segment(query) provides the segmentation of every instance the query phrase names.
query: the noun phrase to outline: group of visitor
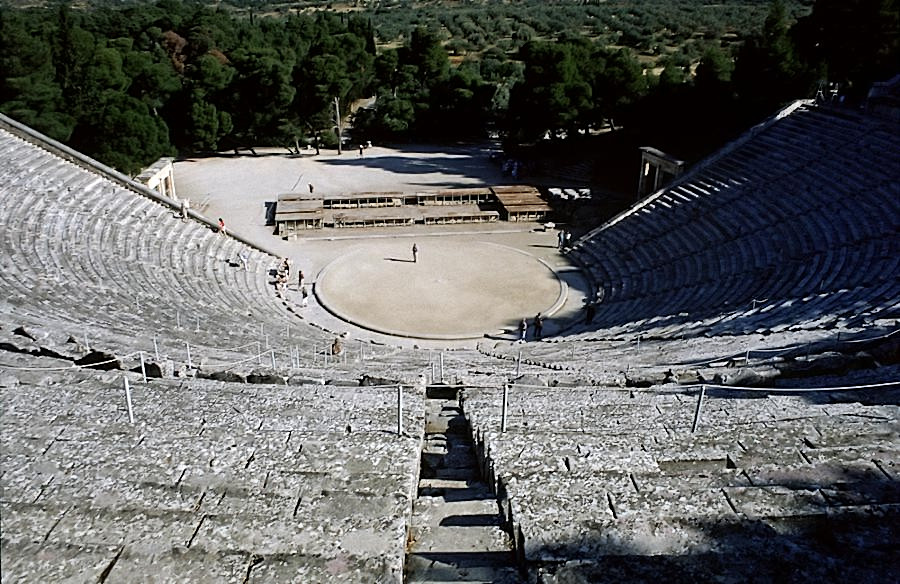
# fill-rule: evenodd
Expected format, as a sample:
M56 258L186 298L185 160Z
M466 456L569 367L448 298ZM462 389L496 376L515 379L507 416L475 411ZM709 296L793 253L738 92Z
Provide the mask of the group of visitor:
M291 262L289 258L283 257L276 271L275 280L275 284L276 292L279 297L284 297L284 291L288 288L291 275ZM301 295L301 307L308 307L309 293L307 288L304 284L304 271L297 269L297 287Z
M534 331L533 336L534 340L541 340L543 335L543 330L544 318L541 312L538 312L534 318L531 326L533 327ZM524 317L519 324L519 336L520 334L519 342L526 343L529 326L528 320Z

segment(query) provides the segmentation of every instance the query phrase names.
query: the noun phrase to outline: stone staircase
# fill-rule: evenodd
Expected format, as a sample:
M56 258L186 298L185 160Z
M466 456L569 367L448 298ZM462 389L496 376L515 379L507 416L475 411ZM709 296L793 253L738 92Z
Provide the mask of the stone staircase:
M510 536L504 529L498 503L488 484L481 479L468 424L456 399L434 398L426 401L425 445L423 450L418 496L414 504L404 581L411 583L475 582L480 583L516 583L522 581L516 567Z

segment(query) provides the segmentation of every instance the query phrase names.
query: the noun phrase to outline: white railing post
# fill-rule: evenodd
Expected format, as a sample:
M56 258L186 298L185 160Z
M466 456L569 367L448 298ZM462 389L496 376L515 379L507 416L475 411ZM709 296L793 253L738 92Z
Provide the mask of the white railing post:
M195 332L200 332L200 317L198 316L197 315L196 322Z
M140 356L141 370L143 378L143 382L147 384L147 377L146 373L145 360L143 351L140 351Z
M403 430L403 385L398 385L397 402L398 413L397 414L397 432L398 436L402 436Z
M160 359L158 345L157 341L157 337L154 335L153 339L155 358L157 363L159 363Z
M273 348L271 351L271 355L272 367L274 371L277 367L276 366L276 362L275 351Z
M503 389L502 399L501 418L501 433L505 433L507 429L508 400L509 383L505 383Z
M261 365L261 344L258 340L256 343L257 355L257 361L258 365Z
M439 367L440 379L440 383L444 383L444 355L442 351L439 355L440 359Z
M705 385L701 385L701 389L695 410L691 433L694 433L698 427L703 399L705 395Z
M134 419L132 401L131 392L129 383L128 378L123 376L124 381L124 385L126 396L127 408L128 410L129 420L132 425L134 424Z

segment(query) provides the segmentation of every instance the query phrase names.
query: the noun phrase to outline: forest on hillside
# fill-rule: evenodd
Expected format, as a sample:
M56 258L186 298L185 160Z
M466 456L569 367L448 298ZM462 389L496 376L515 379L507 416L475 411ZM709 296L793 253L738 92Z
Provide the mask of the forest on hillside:
M861 98L872 81L889 78L899 70L897 0L822 0L806 2L727 0L713 5L689 0L608 1L574 0L505 2L488 0L451 2L403 0L281 3L261 0L121 2L96 0L76 5L7 2L0 7L0 111L125 172L134 173L160 156L277 145L295 150L306 144L331 148L337 144L337 118L351 121L354 142L440 141L482 139L490 133L501 136L508 150L547 139L569 144L600 132L627 133L634 139L697 157L788 100L812 96L824 82L838 83L850 102ZM374 95L374 104L351 113L351 105Z

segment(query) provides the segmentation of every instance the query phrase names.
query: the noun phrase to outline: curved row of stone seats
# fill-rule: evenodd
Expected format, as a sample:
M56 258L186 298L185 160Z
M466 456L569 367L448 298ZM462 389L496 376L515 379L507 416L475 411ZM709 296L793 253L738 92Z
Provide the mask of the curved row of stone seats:
M129 423L121 375L82 371L21 370L9 367L6 362L65 366L65 362L6 353L0 366L2 454L2 545L4 581L210 581L401 582L407 533L415 493L424 422L424 394L408 388L404 396L404 436L397 436L397 388L292 387L235 385L201 380L140 382L131 377L135 424Z
M621 336L611 335L607 329L591 330L538 342L519 344L483 341L478 349L486 355L507 360L514 369L517 361L544 368L544 375L549 375L548 370L565 371L566 377L581 380L582 384L643 386L668 382L692 383L711 380L723 375L729 378L743 378L747 383L732 382L738 385L759 385L767 379L781 378L814 355L836 351L850 358L863 350L878 346L896 331L896 319L900 312L897 306L889 319L876 321L869 326L859 322L856 316L838 318L832 315L799 326L775 330L755 325L770 318L767 313L774 310L792 311L793 302L782 305L760 304L754 309L748 308L739 321L747 328L739 334L734 334L736 325L730 314L720 318L686 324L683 317L653 319L636 324L654 332L652 336L629 336L623 331ZM834 293L837 304L853 303L855 290ZM892 379L889 374L880 373L882 379ZM860 349L862 343L870 348ZM737 371L746 366L748 371Z
M787 300L857 288L855 300L865 301L867 289L876 296L873 311L885 310L900 301L900 285L892 268L900 249L897 175L900 171L898 148L885 152L883 142L866 139L873 134L896 143L895 122L853 114L850 120L840 119L834 132L828 122L841 116L822 112L804 106L752 133L671 187L661 191L576 244L573 253L590 271L604 291L595 322L604 327L615 327L658 316L687 313L686 322L725 312L760 299ZM815 320L838 306L806 301L803 313L789 315L794 321ZM788 315L775 310L757 326L776 326L785 322ZM799 135L812 144L811 148L790 150ZM740 179L729 182L719 179L730 175ZM840 173L842 181L825 178Z
M174 350L186 342L204 348L205 358L216 361L217 348L238 346L261 340L265 333L248 335L247 329L279 330L291 327L293 343L324 345L332 336L297 319L292 308L274 294L269 275L277 260L270 255L218 234L202 223L177 219L177 210L154 199L102 167L62 152L38 135L4 123L0 125L0 151L7 154L0 171L6 179L0 188L0 241L2 247L0 284L6 304L3 311L8 324L55 327L81 338L88 336L98 348L124 353L133 350L151 350L154 337ZM246 259L247 270L242 269L241 255ZM117 344L104 343L106 335ZM225 352L223 362L232 358Z
M883 390L873 405L857 403L852 392L832 395L822 403L803 395L762 395L710 390L705 397L696 433L691 431L698 394L684 391L632 391L603 388L513 388L509 391L507 429L501 433L502 389L467 389L463 403L487 477L501 496L504 513L513 526L517 552L531 574L539 574L545 582L592 581L591 577L639 582L664 573L667 581L685 582L748 578L751 574L769 582L790 574L792 581L810 582L848 576L863 582L878 582L898 577L893 549L899 542L897 465L900 461L900 414L898 389Z

